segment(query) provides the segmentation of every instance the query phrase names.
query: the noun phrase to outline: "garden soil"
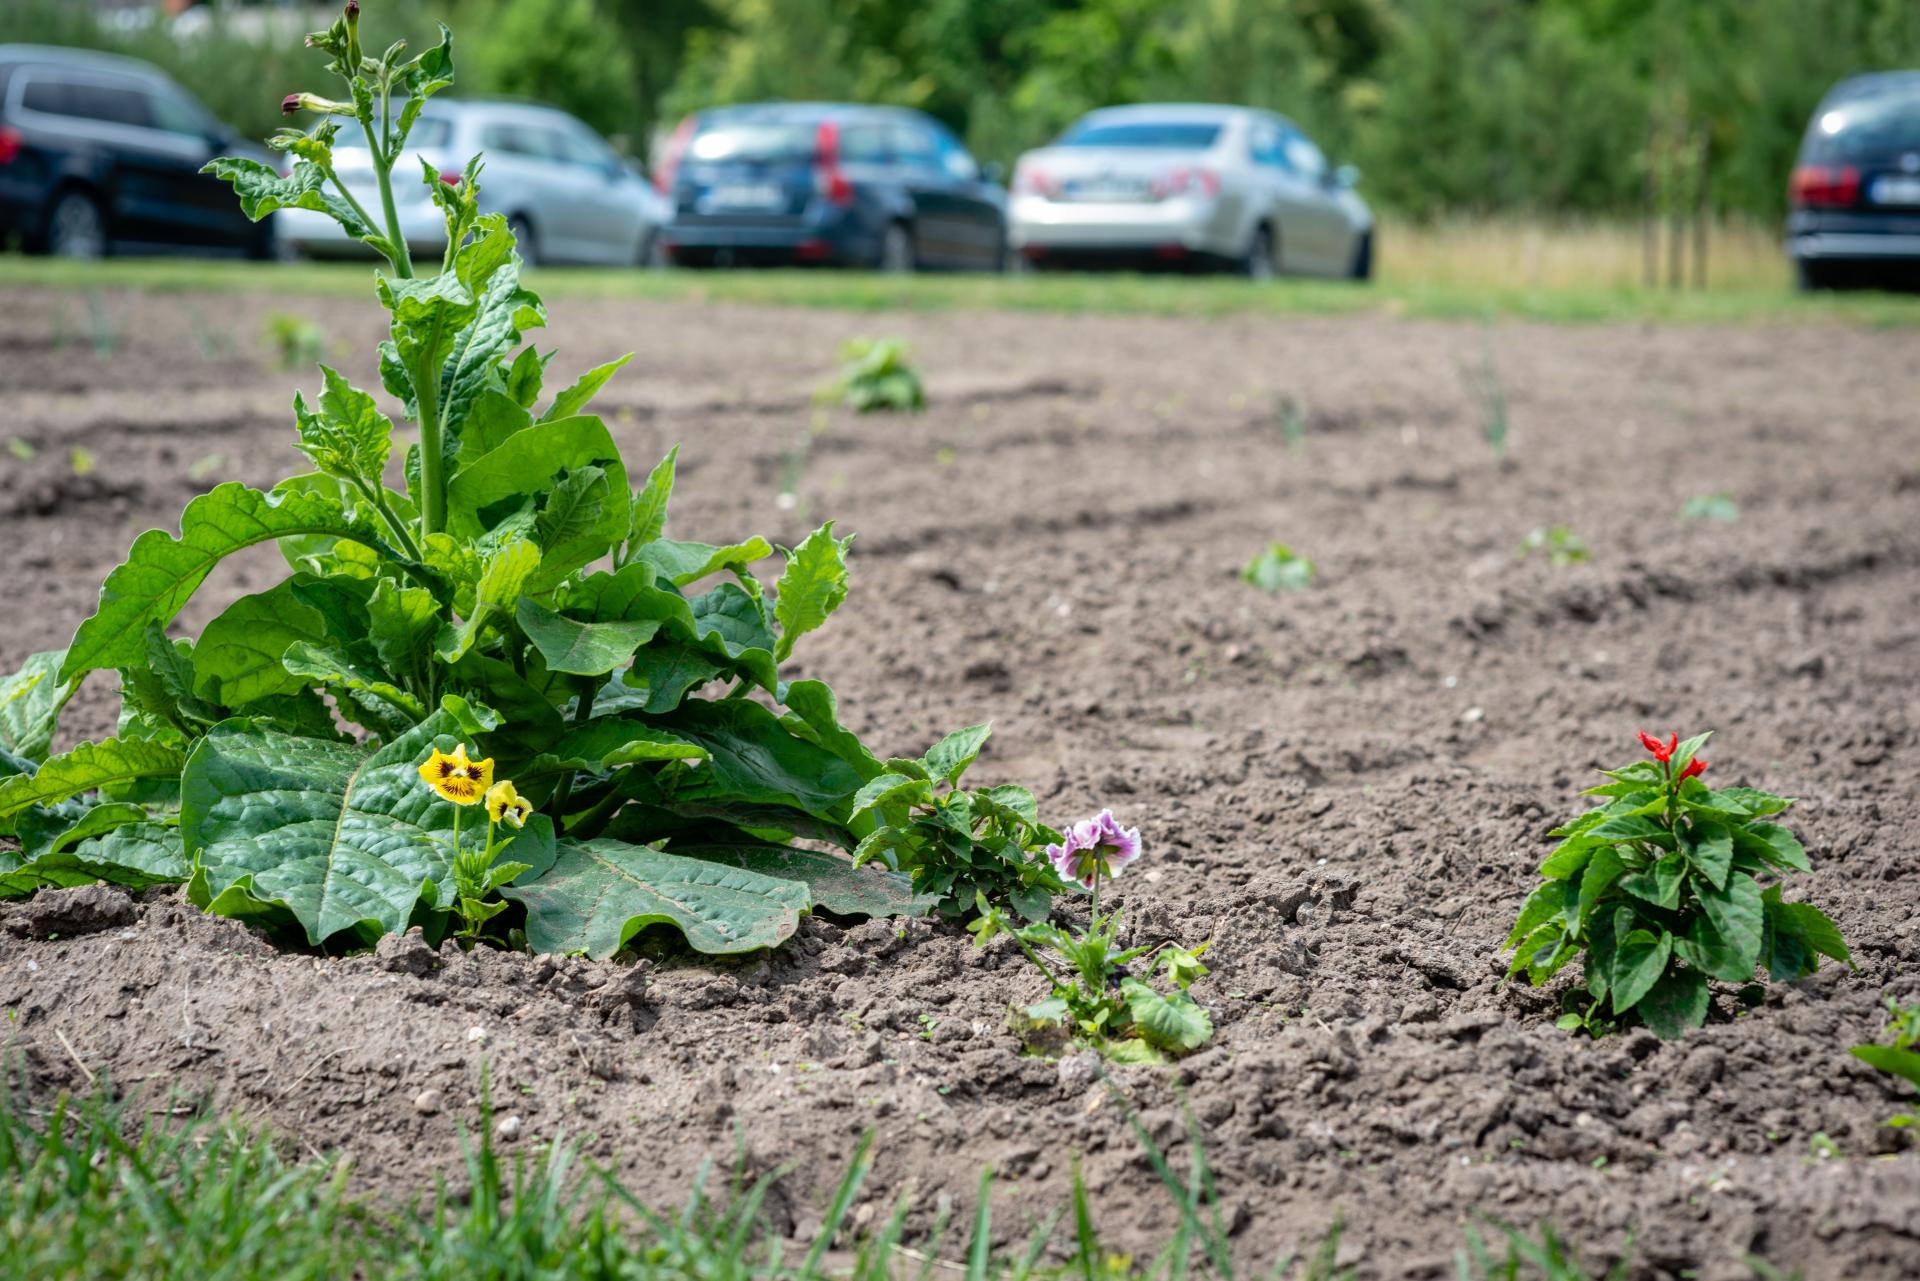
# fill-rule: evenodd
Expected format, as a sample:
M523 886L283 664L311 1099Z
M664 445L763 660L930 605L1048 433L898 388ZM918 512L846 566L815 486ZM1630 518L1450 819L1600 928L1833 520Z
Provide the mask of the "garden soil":
M159 1114L240 1115L305 1151L350 1157L362 1186L402 1203L459 1174L459 1130L479 1125L483 1079L520 1152L565 1135L654 1203L679 1204L697 1170L789 1171L770 1204L781 1230L807 1233L863 1131L879 1140L854 1221L868 1225L911 1189L917 1227L970 1211L980 1167L997 1171L995 1234L1010 1241L1067 1201L1078 1161L1109 1247L1146 1256L1177 1216L1123 1114L1130 1107L1179 1172L1203 1142L1236 1251L1261 1263L1344 1222L1340 1256L1366 1277L1445 1277L1465 1222L1553 1223L1593 1258L1632 1243L1636 1276L1744 1278L1750 1252L1819 1279L1920 1276L1920 1150L1883 1120L1912 1102L1845 1050L1881 1032L1884 994L1919 999L1920 368L1911 334L1777 325L1725 330L1323 319L852 313L560 300L555 377L637 350L600 403L636 467L682 444L673 533L718 542L758 532L790 545L823 518L856 535L852 599L790 669L834 684L844 717L884 755L916 753L947 729L993 721L978 780L1029 783L1056 824L1108 806L1144 830L1147 854L1117 886L1134 939L1212 942L1198 995L1219 1027L1214 1044L1170 1070L1122 1069L1107 1090L1089 1058L1023 1058L1006 1011L1043 994L1018 953L937 923L811 919L776 953L715 963L647 941L637 964L429 950L416 936L353 957L288 953L165 892L84 888L0 909L0 1055L33 1104L105 1080ZM280 369L265 347L266 297L107 294L91 312L77 296L16 289L0 309L0 434L26 443L0 472L0 535L7 552L0 669L66 642L132 538L222 479L266 485L295 470L289 401L318 377ZM1859 963L1747 996L1722 988L1708 1026L1671 1045L1638 1031L1593 1043L1554 1029L1563 990L1502 983L1497 950L1549 841L1599 767L1633 758L1636 730L1715 730L1712 779L1785 792L1815 868L1790 887L1839 921ZM850 335L901 334L926 374L930 408L919 416L816 414L809 397ZM374 385L372 298L312 304L351 377ZM1266 596L1237 580L1239 567L1276 539L1318 564L1310 590ZM1492 458L1463 371L1491 355L1510 407L1509 459ZM180 623L188 630L277 572L269 552L223 566ZM66 740L112 732L112 680L95 678L68 710ZM1582 564L1518 554L1529 532L1564 524L1591 550ZM1682 520L1687 498L1724 491L1738 520Z

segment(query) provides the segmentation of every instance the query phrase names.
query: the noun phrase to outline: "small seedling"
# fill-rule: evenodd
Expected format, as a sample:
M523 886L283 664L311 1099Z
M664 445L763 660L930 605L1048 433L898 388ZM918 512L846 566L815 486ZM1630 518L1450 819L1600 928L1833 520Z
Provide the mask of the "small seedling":
M1686 519L1731 522L1738 519L1739 509L1734 499L1727 493L1722 492L1691 497L1682 505L1681 516Z
M1478 410L1482 436L1496 460L1504 460L1507 453L1509 430L1507 403L1504 388L1495 361L1490 336L1483 338L1482 355L1477 366L1462 362L1457 366L1461 383Z
M1523 558L1539 553L1545 553L1551 565L1557 568L1583 562L1589 558L1589 551L1585 543L1564 524L1531 530L1518 548L1517 555Z
M1610 781L1585 793L1608 799L1550 835L1561 841L1539 869L1544 880L1525 900L1503 948L1515 951L1508 974L1524 973L1538 987L1577 957L1584 957L1584 985L1568 994L1576 1004L1584 992L1587 1008L1568 1010L1558 1025L1596 1034L1633 1019L1670 1040L1705 1022L1710 1000L1709 979L1750 985L1758 968L1775 981L1798 979L1813 973L1824 956L1852 967L1849 951L1832 921L1812 905L1784 901L1781 883L1786 875L1811 869L1805 850L1792 831L1770 820L1793 802L1749 786L1710 789L1700 778L1709 766L1698 755L1710 734L1683 741L1639 735L1653 759L1602 772Z
M1920 1001L1901 1006L1890 995L1887 999L1889 1020L1883 1034L1890 1043L1873 1043L1851 1047L1852 1055L1882 1071L1900 1077L1920 1091L1920 1051L1913 1048L1920 1043ZM1900 1127L1920 1125L1920 1112L1902 1112L1888 1119L1886 1125Z
M816 398L821 401L838 401L861 413L881 411L916 412L925 408L926 401L920 377L908 360L906 344L898 339L853 338L843 346L840 355L842 365L838 378L818 393Z
M273 313L266 318L267 338L277 357L280 368L290 370L306 368L319 364L325 356L326 335L318 324L304 317L286 313Z
M1285 444L1290 451L1297 451L1303 446L1306 427L1306 415L1299 401L1291 396L1283 396L1276 402L1275 415L1280 425Z
M1273 542L1267 549L1250 560L1239 574L1243 582L1269 593L1304 590L1311 585L1316 571L1314 562L1296 554L1284 544Z
M16 437L9 440L8 445L8 450L12 457L19 461L24 462L30 461L37 456L38 450L33 444L22 438Z
M92 473L95 468L95 459L91 451L83 447L75 446L70 450L69 461L71 472L77 477L83 477Z
M119 324L102 295L95 291L87 291L86 298L90 341L96 357L102 360L110 358L117 350L120 338Z

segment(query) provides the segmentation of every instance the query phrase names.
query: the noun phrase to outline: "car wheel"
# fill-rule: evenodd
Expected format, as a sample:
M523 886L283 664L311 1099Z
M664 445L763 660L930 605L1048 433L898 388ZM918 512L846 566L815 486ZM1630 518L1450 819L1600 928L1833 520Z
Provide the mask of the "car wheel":
M1240 274L1251 280L1260 281L1272 280L1277 274L1277 261L1274 236L1270 228L1264 222L1256 229L1250 245L1238 264Z
M665 240L659 230L655 228L647 232L643 238L639 258L639 265L650 270L666 270L673 265L671 256L667 250Z
M541 259L537 238L532 224L523 214L515 214L508 219L508 226L515 239L517 248L523 265L529 267L538 265Z
M1370 281L1373 273L1373 232L1369 230L1362 233L1356 245L1352 264L1350 270L1350 278L1356 281Z
M78 190L68 190L57 198L48 215L45 242L49 253L55 256L79 259L97 259L105 256L108 248L105 220L99 205L90 195Z
M1795 258L1794 263L1795 284L1798 290L1804 292L1830 291L1842 288L1844 281L1835 264L1800 258Z
M909 273L916 270L916 255L912 235L905 223L890 223L883 237L878 264L878 270L888 273Z

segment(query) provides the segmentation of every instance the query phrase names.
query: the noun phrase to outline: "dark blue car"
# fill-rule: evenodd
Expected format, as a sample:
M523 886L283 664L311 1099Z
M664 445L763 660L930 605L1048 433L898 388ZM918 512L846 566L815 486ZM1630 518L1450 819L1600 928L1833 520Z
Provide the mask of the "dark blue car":
M921 269L1001 269L1006 255L1006 192L939 122L912 110L839 104L783 103L728 107L705 111L683 120L657 173L657 182L674 206L660 243L676 265L829 264L902 271Z
M1791 179L1787 247L1803 290L1856 284L1911 285L1920 279L1920 70L1859 75L1833 88L1820 103L1807 129Z

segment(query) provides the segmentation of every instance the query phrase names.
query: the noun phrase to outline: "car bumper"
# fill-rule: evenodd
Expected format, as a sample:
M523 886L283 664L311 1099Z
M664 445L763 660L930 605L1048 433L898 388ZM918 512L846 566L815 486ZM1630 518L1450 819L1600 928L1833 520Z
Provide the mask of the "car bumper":
M1015 250L1033 255L1051 252L1151 252L1172 246L1189 252L1232 256L1245 248L1236 242L1235 223L1225 202L1187 198L1145 203L1103 204L1060 202L1029 196L1014 199L1009 210L1009 245Z
M278 240L300 252L314 256L362 256L374 252L352 238L328 215L307 209L282 209L274 215L277 222L274 233ZM400 226L411 252L442 253L446 242L445 218L435 206L427 205L423 207L402 207L398 212Z
M1789 256L1797 260L1879 262L1920 260L1920 212L1865 210L1797 210L1788 218L1786 248Z
M710 260L725 257L747 261L782 262L851 263L871 261L878 253L878 238L862 234L852 222L822 222L811 219L779 225L752 225L719 221L679 219L668 223L660 229L661 243L669 255L679 261Z

